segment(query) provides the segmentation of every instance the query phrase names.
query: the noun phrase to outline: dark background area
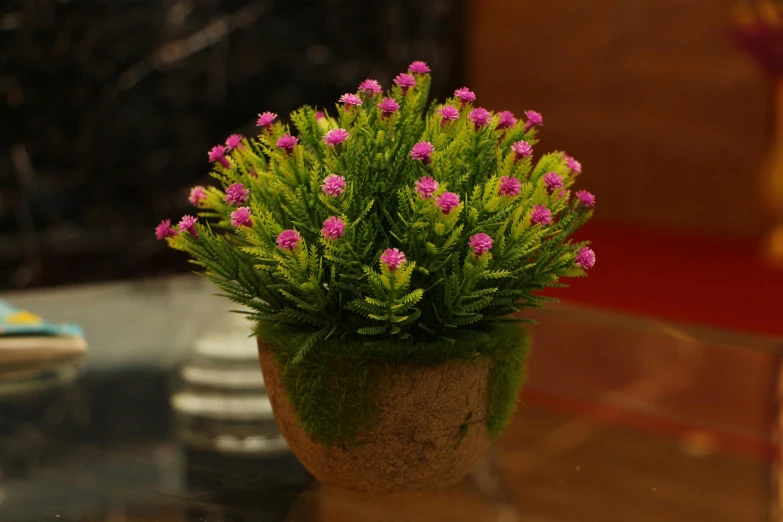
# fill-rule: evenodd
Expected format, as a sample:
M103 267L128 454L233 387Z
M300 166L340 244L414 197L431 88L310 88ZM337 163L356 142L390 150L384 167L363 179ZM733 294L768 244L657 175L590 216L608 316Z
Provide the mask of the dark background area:
M209 182L207 150L234 131L253 135L256 115L268 109L285 116L303 103L331 108L341 93L355 91L358 83L369 76L386 85L414 59L428 60L433 69L434 95L443 98L464 78L464 12L462 0L362 2L357 0L301 1L179 0L3 1L0 15L0 288L17 288L145 276L189 269L185 259L153 239L152 230L161 218L186 214L189 186Z
M599 261L590 278L567 290L568 299L640 313L778 332L780 323L774 298L783 279L765 252L775 220L760 198L771 191L759 173L773 141L774 83L731 38L733 0L571 0L562 3L515 0L340 1L196 0L5 0L0 11L0 290L134 278L191 270L184 255L169 250L151 234L159 220L192 212L187 197L190 186L210 183L207 150L233 132L254 133L256 114L270 109L284 117L302 103L332 108L341 93L353 92L362 79L373 76L386 85L415 58L432 65L435 96L442 99L462 84L476 91L480 105L494 111L511 110L519 117L530 108L545 115L539 151L564 150L585 166L576 187L597 194L596 218L579 234L592 242Z

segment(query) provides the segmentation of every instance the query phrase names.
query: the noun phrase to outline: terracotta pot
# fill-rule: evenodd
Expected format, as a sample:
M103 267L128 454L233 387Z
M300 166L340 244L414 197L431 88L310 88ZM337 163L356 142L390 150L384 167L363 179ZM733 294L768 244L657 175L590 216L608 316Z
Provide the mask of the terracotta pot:
M302 428L282 385L280 370L269 347L259 339L259 354L267 390L280 429L292 450L302 463L321 483L336 488L369 492L399 492L438 489L455 483L466 474L492 443L486 428L488 361L484 359L468 362L449 362L441 364L416 366L401 364L394 368L377 384L375 397L379 410L377 421L372 429L361 436L362 444L325 446L312 440Z

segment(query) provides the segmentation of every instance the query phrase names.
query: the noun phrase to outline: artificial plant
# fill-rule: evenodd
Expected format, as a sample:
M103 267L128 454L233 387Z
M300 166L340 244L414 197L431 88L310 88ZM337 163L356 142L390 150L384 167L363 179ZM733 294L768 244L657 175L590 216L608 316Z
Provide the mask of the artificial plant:
M540 306L543 299L537 292L549 286L562 286L561 278L583 276L596 260L587 243L573 242L567 238L591 217L596 198L588 192L570 190L581 171L581 164L563 152L535 153L537 131L543 124L541 114L529 110L522 121L507 110L496 114L477 106L474 92L461 87L444 103L427 104L431 72L424 62L414 62L385 93L375 80L363 81L356 92L343 95L332 112L305 106L292 113L288 125L269 112L258 115L259 134L254 137L231 136L208 152L218 186L193 188L189 197L199 216L184 216L176 227L164 220L155 232L174 248L187 252L227 297L246 307L260 325L296 334L297 342L288 360L294 365L317 355L319 347L341 344L366 353L419 353L410 346L447 346L491 332L494 325L523 320L515 314L524 308Z

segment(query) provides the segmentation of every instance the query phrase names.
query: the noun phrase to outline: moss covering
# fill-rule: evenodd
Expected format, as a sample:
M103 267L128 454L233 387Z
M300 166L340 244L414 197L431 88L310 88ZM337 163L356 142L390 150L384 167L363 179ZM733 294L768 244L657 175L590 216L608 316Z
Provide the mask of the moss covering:
M525 328L517 326L515 330L518 337L514 337L507 331L506 345L498 348L492 357L492 364L488 381L488 401L487 428L490 435L493 439L499 436L508 425L516 407L519 391L526 377L526 364L530 349L531 341L529 334Z
M530 339L526 329L515 323L503 323L483 332L466 332L453 342L442 340L427 342L401 341L397 340L375 341L328 339L313 347L302 361L294 363L293 359L307 334L279 327L262 325L256 333L270 346L281 369L282 383L304 430L312 439L327 446L337 443L357 444L361 442L361 434L371 429L377 412L377 405L373 395L377 383L387 375L395 365L431 365L456 360L470 361L478 357L487 357L490 361L490 371L488 379L487 429L492 438L497 437L508 424L516 405L519 389L525 377L525 365L529 351Z

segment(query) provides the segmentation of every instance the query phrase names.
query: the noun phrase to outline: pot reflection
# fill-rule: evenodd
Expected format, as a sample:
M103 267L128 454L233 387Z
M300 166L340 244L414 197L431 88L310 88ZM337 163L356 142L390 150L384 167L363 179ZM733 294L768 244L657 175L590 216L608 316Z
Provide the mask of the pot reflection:
M308 521L331 522L357 521L368 522L398 522L402 520L413 522L454 522L513 521L518 519L513 509L503 505L492 505L465 479L445 489L420 493L382 494L369 494L333 489L315 482L301 494L287 517L285 522L303 522Z

